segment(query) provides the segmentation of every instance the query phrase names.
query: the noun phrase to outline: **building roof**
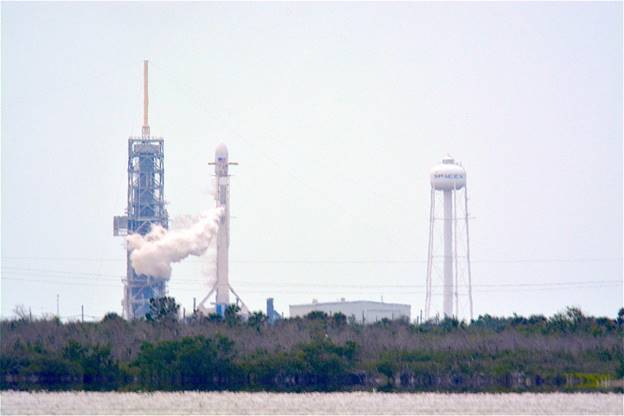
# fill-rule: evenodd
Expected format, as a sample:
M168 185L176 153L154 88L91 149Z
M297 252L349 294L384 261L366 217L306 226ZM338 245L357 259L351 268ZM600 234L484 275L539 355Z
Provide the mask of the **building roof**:
M302 307L325 306L329 306L349 304L373 304L377 306L388 306L411 307L411 305L407 304L392 303L386 302L382 302L366 300L361 300L349 301L343 300L345 301L323 302L317 302L302 304L289 305L289 307Z

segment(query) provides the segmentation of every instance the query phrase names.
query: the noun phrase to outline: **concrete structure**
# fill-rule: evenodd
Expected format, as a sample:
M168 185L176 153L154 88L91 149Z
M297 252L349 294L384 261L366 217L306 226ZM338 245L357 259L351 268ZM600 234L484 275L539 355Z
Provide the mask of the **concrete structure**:
M340 312L347 316L347 318L353 317L357 322L364 323L373 323L381 320L385 318L390 320L403 319L410 320L410 314L411 306L406 304L400 304L369 301L347 301L343 299L338 302L317 303L315 299L311 304L289 305L290 317L302 317L313 311L319 311L331 314Z
M215 200L215 204L217 208L222 210L217 237L216 281L208 294L199 304L199 309L205 313L209 313L213 312L223 315L227 307L230 303L230 292L235 295L237 305L241 308L241 313L245 316L249 314L249 310L233 289L229 282L229 253L230 231L230 217L229 198L230 194L229 187L230 183L229 166L238 164L235 162L230 162L227 147L223 144L219 144L216 149L214 162L208 163L215 166L216 187ZM205 303L209 300L213 293L215 294L214 308L205 306Z
M466 172L463 167L455 162L450 155L443 159L441 164L434 166L430 173L431 189L430 223L429 236L426 287L425 314L426 319L431 318L432 284L434 270L441 269L435 265L436 259L441 257L443 261L442 268L442 286L443 290L442 303L443 316L450 317L458 317L460 308L459 299L460 280L466 280L470 319L473 315L470 262ZM440 257L436 253L436 230L435 225L437 220L442 220L443 253ZM442 194L443 210L443 217L436 217L436 198L438 194ZM458 194L460 194L459 211L464 211L458 214ZM466 279L460 279L460 274L465 275Z
M274 308L274 298L267 298L266 303L266 314L268 318L269 323L273 323L278 320L282 319L282 317Z
M113 226L113 235L118 236L126 236L133 233L144 235L150 231L152 224L157 224L168 229L168 214L165 207L164 194L164 138L151 137L148 119L148 61L144 61L144 117L141 137L129 137L128 142L128 187L126 215L114 217ZM126 319L142 318L149 310L149 299L166 296L167 291L165 279L159 277L137 274L131 266L129 249L127 255L127 274L124 280L124 297L122 301L123 314Z

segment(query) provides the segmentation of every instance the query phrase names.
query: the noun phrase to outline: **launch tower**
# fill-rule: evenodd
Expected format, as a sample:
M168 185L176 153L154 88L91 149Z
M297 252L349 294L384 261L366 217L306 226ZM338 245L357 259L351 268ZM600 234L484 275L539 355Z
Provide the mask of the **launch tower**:
M128 142L128 188L126 216L114 216L114 223L113 232L115 236L125 236L129 234L138 233L145 236L150 230L153 223L168 229L168 214L165 207L164 192L164 138L151 137L148 119L148 60L144 64L144 117L141 137L129 137ZM127 274L124 280L124 297L122 301L123 314L126 319L135 319L144 317L149 310L149 299L166 296L166 279L159 277L137 274L132 267L130 259L131 251L127 250Z

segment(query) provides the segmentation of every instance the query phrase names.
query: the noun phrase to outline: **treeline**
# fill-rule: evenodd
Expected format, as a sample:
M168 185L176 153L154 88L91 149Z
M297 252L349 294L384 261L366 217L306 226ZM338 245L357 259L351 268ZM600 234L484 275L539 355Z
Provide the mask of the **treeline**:
M366 325L355 323L342 314L328 315L316 311L304 318L285 319L271 324L262 313L256 312L246 320L241 320L234 305L223 316L192 316L180 321L174 300L160 300L153 303L151 312L145 320L127 321L112 313L97 323L62 323L55 319L32 321L26 317L0 322L0 389L175 390L348 391L353 390L420 391L538 391L621 390L624 373L624 308L619 311L617 319L589 317L574 307L551 317L537 316L494 317L486 315L468 323L450 319L414 324L404 321L383 321Z

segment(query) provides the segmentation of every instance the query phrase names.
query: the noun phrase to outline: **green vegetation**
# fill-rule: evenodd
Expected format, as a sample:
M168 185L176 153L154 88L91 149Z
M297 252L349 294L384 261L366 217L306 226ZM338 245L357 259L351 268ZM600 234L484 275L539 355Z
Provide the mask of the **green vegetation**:
M172 321L176 321L178 317L179 306L172 297L161 297L163 298L150 299L150 309L144 318L148 321L157 322Z
M223 317L194 315L184 320L178 318L179 307L172 298L155 299L145 320L125 321L112 312L96 323L62 323L56 319L32 321L26 317L0 322L0 389L177 390L346 391L351 390L422 391L588 391L621 390L624 373L624 309L620 310L616 319L585 316L578 308L570 308L549 318L540 315L527 317L517 316L503 318L486 315L468 323L450 319L414 324L403 321L384 321L367 325L357 324L342 314L329 315L315 311L305 318L286 319L271 325L263 313L255 312L246 321L240 319L236 305L228 307Z

